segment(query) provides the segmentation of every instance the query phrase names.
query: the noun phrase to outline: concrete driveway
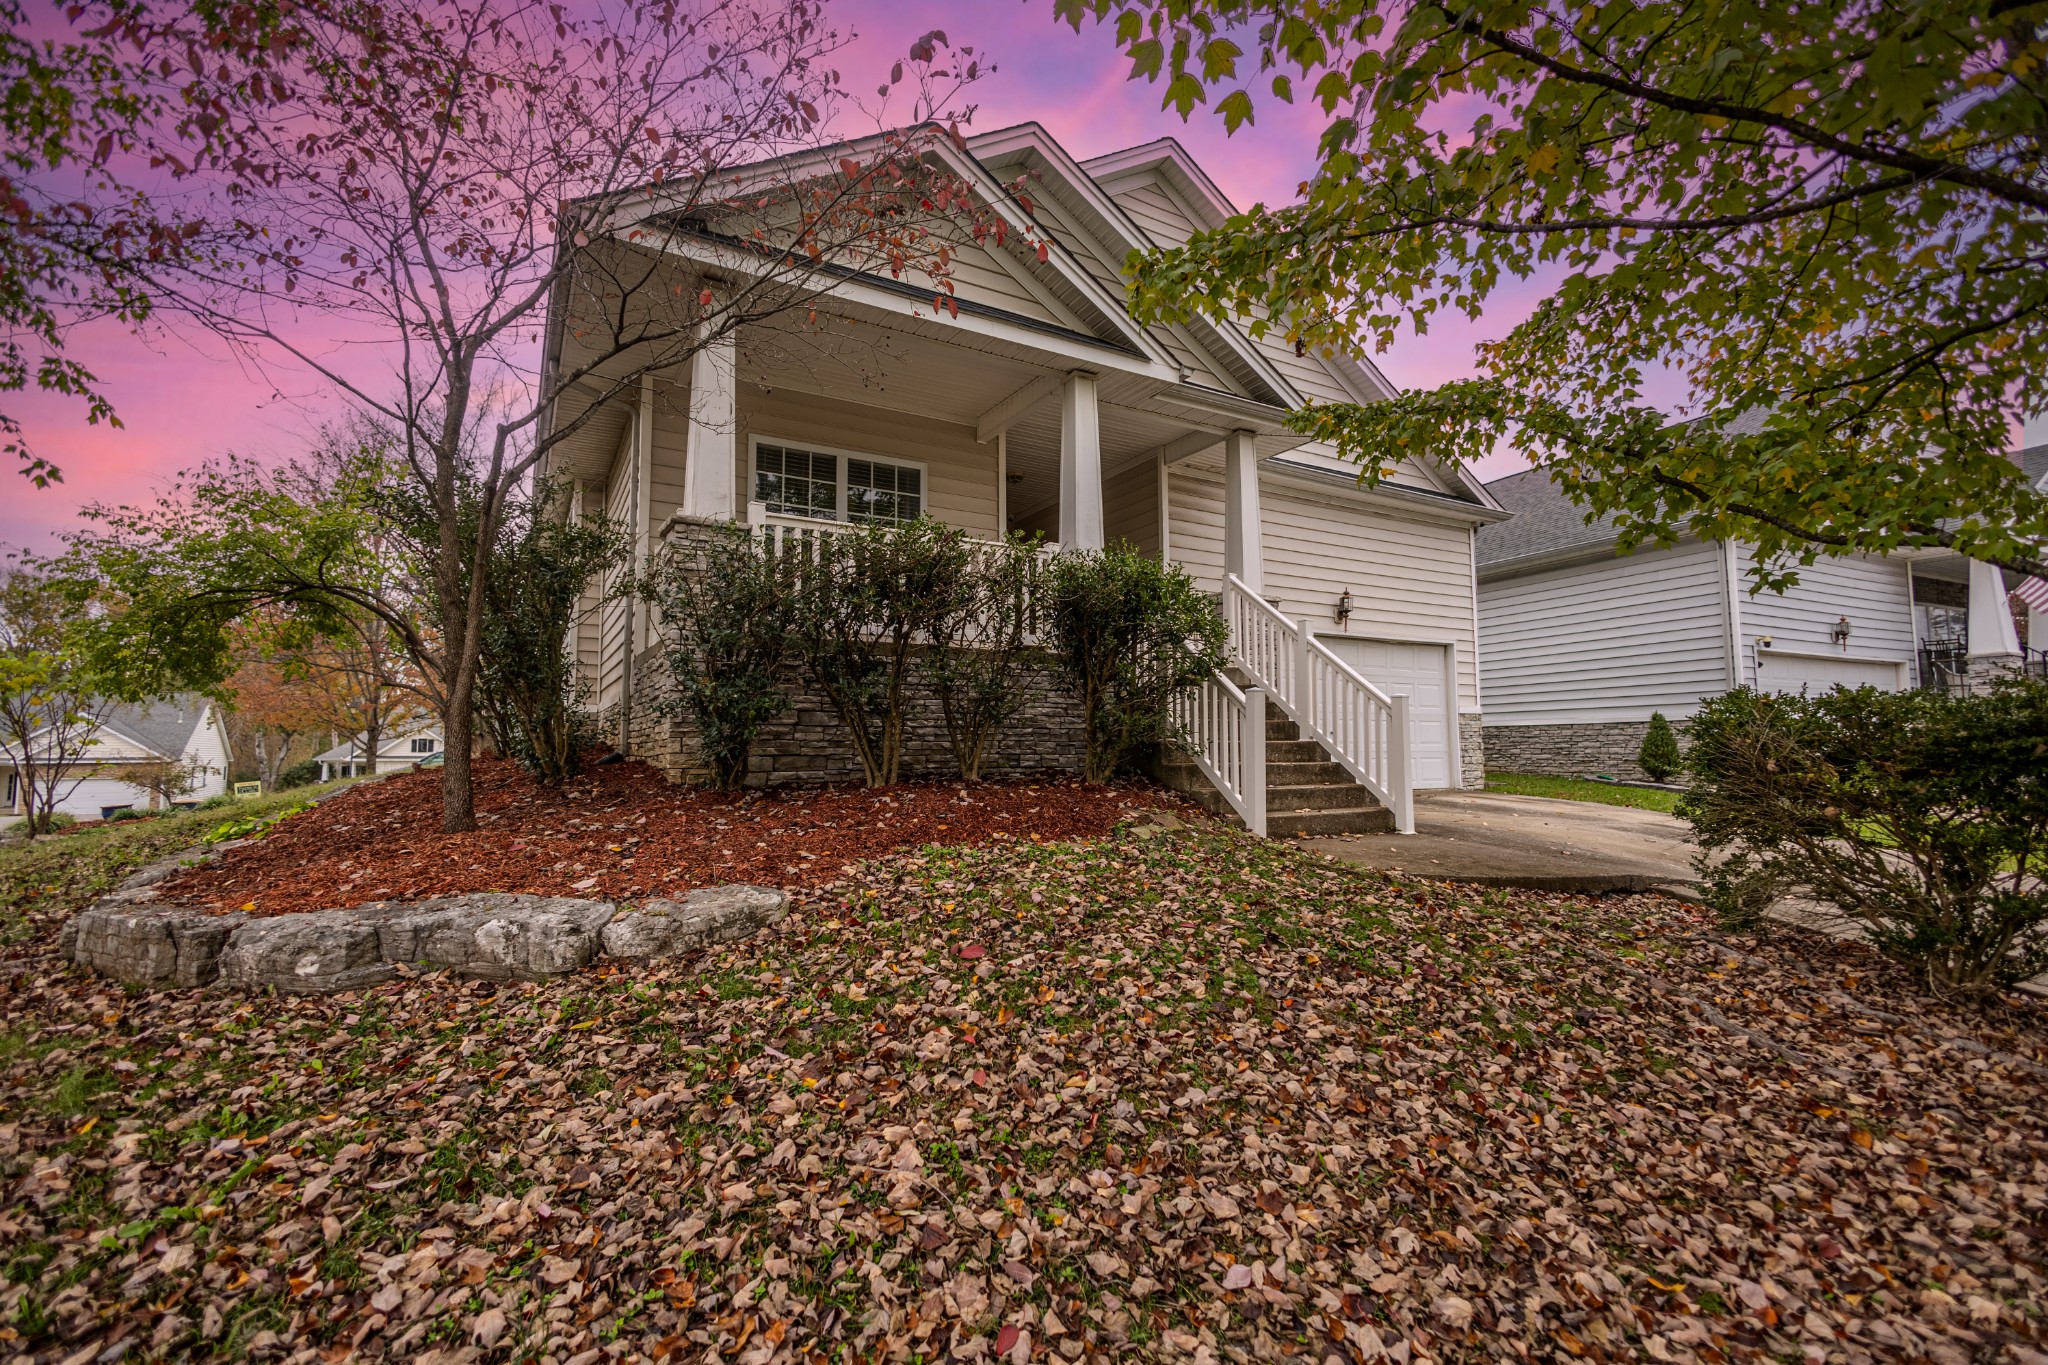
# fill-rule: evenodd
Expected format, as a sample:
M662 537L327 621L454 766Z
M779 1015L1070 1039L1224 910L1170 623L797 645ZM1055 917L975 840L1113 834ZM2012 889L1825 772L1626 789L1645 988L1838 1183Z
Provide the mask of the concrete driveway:
M1630 807L1485 792L1450 791L1420 794L1416 798L1417 833L1410 835L1357 835L1300 840L1304 846L1342 860L1377 869L1435 879L1568 892L1664 890L1694 898L1693 846L1687 824L1667 814Z

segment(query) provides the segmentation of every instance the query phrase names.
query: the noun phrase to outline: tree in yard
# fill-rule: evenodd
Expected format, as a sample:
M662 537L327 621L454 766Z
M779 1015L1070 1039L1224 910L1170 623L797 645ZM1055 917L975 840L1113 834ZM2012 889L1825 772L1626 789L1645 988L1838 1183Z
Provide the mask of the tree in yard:
M1615 514L1624 547L1695 533L1757 545L1760 584L1779 586L1818 555L1940 546L2034 575L2048 557L2048 500L2025 488L2005 454L2013 417L2048 409L2048 31L2037 0L1967 0L1932 8L1898 3L1722 6L1655 0L1626 7L1446 0L1055 0L1071 23L1094 14L1183 117L1211 98L1231 131L1254 118L1255 99L1311 99L1331 118L1301 204L1249 212L1133 262L1136 311L1154 321L1193 311L1254 318L1304 351L1386 347L1404 322L1420 330L1443 308L1477 317L1502 281L1554 271L1564 278L1530 317L1481 349L1483 376L1369 405L1323 405L1298 414L1299 430L1339 444L1374 482L1405 454L1474 459L1511 435L1534 457L1557 460L1561 485L1592 514ZM1677 425L1643 404L1644 379L1662 367L1686 381L1694 422Z
M324 733L333 727L334 707L318 680L308 675L290 653L253 643L245 647L242 661L226 685L235 718L246 731L258 765L258 777L265 791L276 791L280 774L290 760L292 742L304 736Z
M120 780L146 793L150 810L167 809L176 801L190 795L202 785L209 775L208 767L178 758L168 758L121 766L119 772Z
M891 78L915 87L910 128L858 152L825 133L845 99L830 59L841 41L819 0L602 3L570 15L552 3L412 0L296 10L294 43L260 58L278 69L231 160L208 163L224 182L205 218L244 227L239 253L219 267L186 257L155 283L160 304L201 320L258 359L285 359L318 375L396 433L405 471L432 507L439 534L426 582L440 633L444 828L473 829L469 762L492 546L514 497L543 459L616 399L638 394L645 377L686 367L694 354L769 319L811 320L844 269L925 279L945 307L953 248L966 236L1002 231L927 153L957 132L933 121L983 69L972 53L926 34ZM533 375L526 362L550 310L565 320L566 343ZM722 258L717 270L688 265L668 248L684 235ZM243 88L241 63L223 61L224 100ZM335 349L337 332L386 345Z
M113 698L73 647L67 626L87 609L92 591L87 583L19 559L0 572L0 748L16 775L18 801L26 816L25 827L29 839L50 831L56 807L91 773L91 752Z
M1655 712L1650 719L1637 758L1637 764L1653 782L1662 783L1682 769L1684 763L1676 735L1671 725L1661 712Z

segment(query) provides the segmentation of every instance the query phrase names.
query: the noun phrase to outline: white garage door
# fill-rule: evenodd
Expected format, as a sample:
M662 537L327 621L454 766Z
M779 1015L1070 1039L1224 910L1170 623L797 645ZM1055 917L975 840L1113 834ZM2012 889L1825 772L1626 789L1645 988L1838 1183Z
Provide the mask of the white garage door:
M1453 786L1451 730L1454 712L1447 687L1446 646L1376 641L1352 637L1323 635L1318 638L1340 658L1386 694L1409 696L1415 786L1419 789L1439 789Z
M1757 684L1760 691L1819 694L1839 685L1847 687L1873 686L1887 690L1899 690L1908 683L1904 665L1890 660L1786 653L1759 649L1757 656Z

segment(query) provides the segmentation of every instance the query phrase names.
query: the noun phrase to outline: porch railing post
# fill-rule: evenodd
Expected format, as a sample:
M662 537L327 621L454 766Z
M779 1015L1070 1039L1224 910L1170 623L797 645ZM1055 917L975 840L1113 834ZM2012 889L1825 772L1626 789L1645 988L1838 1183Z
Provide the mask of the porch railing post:
M1388 782L1394 799L1393 804L1397 831L1404 834L1415 833L1411 761L1410 714L1410 696L1395 693L1391 697L1391 717L1389 741L1389 767Z
M1252 833L1262 838L1267 835L1266 745L1267 691L1262 687L1254 686L1245 689L1245 702L1240 738L1243 779L1242 784L1249 826Z

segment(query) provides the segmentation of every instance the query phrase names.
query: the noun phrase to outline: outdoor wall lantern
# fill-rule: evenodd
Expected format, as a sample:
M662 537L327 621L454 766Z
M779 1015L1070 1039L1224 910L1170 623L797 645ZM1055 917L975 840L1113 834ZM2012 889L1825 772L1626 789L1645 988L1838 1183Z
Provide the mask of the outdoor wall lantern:
M1348 618L1353 612L1353 598L1347 587L1342 592L1334 605L1333 614L1334 622L1341 627L1347 626Z
M1838 619L1831 629L1831 640L1837 645L1843 648L1847 648L1852 628L1850 620L1844 615Z

